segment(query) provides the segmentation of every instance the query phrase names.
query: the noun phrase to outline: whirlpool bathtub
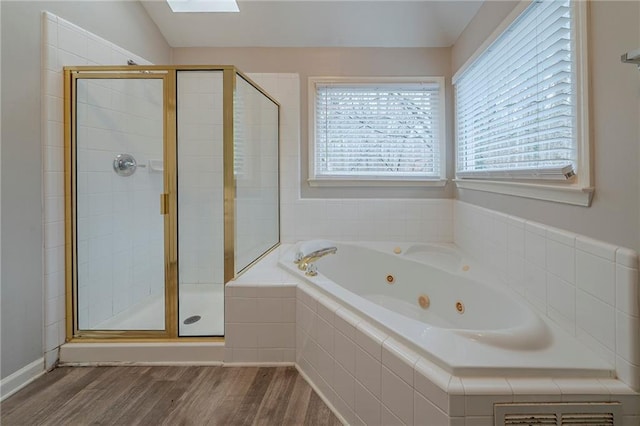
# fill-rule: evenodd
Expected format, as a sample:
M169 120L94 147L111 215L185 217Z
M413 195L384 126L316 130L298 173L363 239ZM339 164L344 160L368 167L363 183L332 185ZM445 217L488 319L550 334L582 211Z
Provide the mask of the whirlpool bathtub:
M531 375L589 377L613 377L613 367L595 355L582 344L535 310L496 275L452 245L442 244L344 243L316 240L295 244L280 257L280 265L348 310L410 345L424 356L453 375L474 375L527 376ZM305 269L317 270L317 276L307 275L294 261L319 250L334 247L337 251L311 260L312 266Z

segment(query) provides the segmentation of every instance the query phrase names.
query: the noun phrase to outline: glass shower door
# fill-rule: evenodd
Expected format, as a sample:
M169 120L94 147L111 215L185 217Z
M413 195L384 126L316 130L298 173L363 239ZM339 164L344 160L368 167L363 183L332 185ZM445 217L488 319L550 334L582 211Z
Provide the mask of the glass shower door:
M239 74L236 80L236 90L234 98L234 152L233 163L236 186L235 195L236 220L235 227L236 234L235 247L235 272L239 273L261 256L279 243L279 163L279 107L277 103L262 92Z
M91 74L75 77L75 139L74 178L76 226L75 231L77 330L163 331L167 330L166 304L167 258L166 239L167 223L167 185L164 171L165 157L165 94L166 74L131 73L111 76L107 74Z

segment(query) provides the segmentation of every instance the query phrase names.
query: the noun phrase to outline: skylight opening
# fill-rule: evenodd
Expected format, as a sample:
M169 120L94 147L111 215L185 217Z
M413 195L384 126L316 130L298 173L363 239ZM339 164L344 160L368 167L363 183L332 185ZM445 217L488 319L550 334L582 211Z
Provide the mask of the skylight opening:
M239 12L239 8L237 4L236 0L166 0L173 12Z

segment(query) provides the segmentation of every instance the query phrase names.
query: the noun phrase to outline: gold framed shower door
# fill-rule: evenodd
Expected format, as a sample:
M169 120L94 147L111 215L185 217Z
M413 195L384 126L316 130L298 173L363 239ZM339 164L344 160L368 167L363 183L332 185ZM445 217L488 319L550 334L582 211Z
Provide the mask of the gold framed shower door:
M178 337L178 292L177 165L177 94L177 71L223 71L223 146L224 272L224 285L236 277L235 264L235 195L236 187L233 169L234 149L234 93L238 74L279 107L279 103L249 78L233 66L144 66L135 65L131 66L81 66L64 68L64 199L65 221L65 277L66 299L66 342L143 341L224 341L224 337ZM164 219L164 264L165 330L81 330L78 323L78 302L77 185L77 130L76 126L77 100L77 79L161 79L163 83L163 153L164 159L162 207ZM279 245L279 241L269 250L273 250Z

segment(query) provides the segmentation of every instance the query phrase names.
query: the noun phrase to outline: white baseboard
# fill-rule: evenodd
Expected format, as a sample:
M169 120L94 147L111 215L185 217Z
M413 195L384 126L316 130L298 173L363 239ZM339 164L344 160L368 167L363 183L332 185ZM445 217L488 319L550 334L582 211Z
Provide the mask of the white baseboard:
M295 362L224 362L223 366L226 367L288 367L295 366Z
M44 358L40 358L29 364L0 381L0 401L4 400L26 386L33 381L41 376L45 373L44 362Z
M182 367L191 366L221 366L223 365L222 361L202 361L192 362L188 361L184 362L180 361L160 361L156 362L140 361L98 361L94 362L62 362L57 365L64 367L111 367L134 366L178 366Z

